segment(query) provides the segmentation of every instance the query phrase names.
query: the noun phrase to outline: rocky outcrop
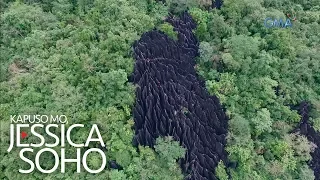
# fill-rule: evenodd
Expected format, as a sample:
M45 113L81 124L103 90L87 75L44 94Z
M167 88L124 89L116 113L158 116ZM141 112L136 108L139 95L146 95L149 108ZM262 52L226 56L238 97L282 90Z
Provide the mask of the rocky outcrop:
M214 0L212 4L212 8L216 8L219 9L221 8L223 4L223 0Z
M133 112L135 124L135 136L133 141L135 145L147 145L153 147L155 143L155 139L160 136L171 136L187 149L186 155L181 161L182 170L187 174L186 179L194 180L217 179L214 174L214 170L221 158L226 163L227 154L224 148L226 143L227 127L227 118L223 109L217 97L209 95L204 86L204 82L198 78L194 68L195 64L195 58L198 54L198 42L195 36L192 32L196 25L189 14L185 13L179 18L168 17L167 21L173 25L176 32L178 32L178 40L174 41L162 32L155 30L143 34L140 40L136 41L133 47L134 48L135 66L133 76L133 82L137 85L136 94L136 102Z
M317 147L314 152L311 153L312 158L310 162L309 163L310 168L314 171L315 178L316 180L320 180L320 133L317 132L312 126L309 121L309 117L310 105L309 103L304 101L294 108L296 110L298 110L298 112L301 116L301 120L298 127L300 134L305 135L310 142L314 143Z

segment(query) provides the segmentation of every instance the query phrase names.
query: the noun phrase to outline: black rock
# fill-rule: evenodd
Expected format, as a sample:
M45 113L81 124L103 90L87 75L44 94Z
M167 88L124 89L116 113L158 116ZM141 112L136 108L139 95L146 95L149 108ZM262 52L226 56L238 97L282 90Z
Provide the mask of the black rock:
M212 7L215 8L220 9L221 8L223 4L223 0L216 0L212 3Z
M153 147L155 144L155 138L162 136L171 136L183 146L187 149L185 157L179 161L184 172L187 175L185 179L196 180L204 179L209 180L217 179L213 172L220 160L227 163L227 153L224 148L226 144L227 124L227 120L224 110L217 97L209 95L204 85L204 81L199 79L194 68L195 64L195 58L198 54L198 40L192 32L196 25L188 13L183 13L180 18L170 17L166 20L174 26L174 30L178 32L178 40L174 41L162 32L155 30L150 31L143 34L140 40L136 41L133 47L135 60L135 66L132 81L139 86L136 90L136 103L133 112L135 123L135 136L133 142L134 146L139 144Z
M121 170L124 168L118 164L117 163L116 161L112 160L110 161L108 161L108 163L111 169L116 169Z
M308 102L304 101L299 104L299 105L291 107L293 109L298 111L301 116L301 119L297 129L293 131L296 132L300 132L300 134L305 135L310 142L314 143L317 147L314 152L311 153L312 158L310 162L309 163L310 168L314 171L315 179L316 180L320 180L320 133L315 130L312 126L309 121L309 117L310 105Z

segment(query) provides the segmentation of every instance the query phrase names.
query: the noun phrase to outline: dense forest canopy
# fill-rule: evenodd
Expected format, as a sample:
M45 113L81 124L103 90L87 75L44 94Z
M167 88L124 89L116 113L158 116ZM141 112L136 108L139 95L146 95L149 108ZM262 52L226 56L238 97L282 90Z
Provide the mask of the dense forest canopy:
M115 180L130 179L134 180L145 179L183 179L185 175L181 170L178 163L180 158L184 157L186 150L170 137L159 137L154 148L131 145L134 136L132 111L135 101L135 86L129 80L134 68L132 45L143 33L155 29L165 32L172 40L177 40L177 33L171 25L164 20L169 16L177 16L187 10L198 25L194 31L200 43L199 55L195 67L199 75L206 83L207 90L213 95L217 95L225 108L229 119L229 125L226 149L230 163L226 166L222 161L217 168L212 170L221 180L228 179L242 180L297 179L307 180L320 178L308 165L312 158L310 154L316 147L305 136L293 131L298 125L301 117L293 107L303 101L310 102L310 122L316 130L320 130L320 0L303 1L291 0L224 0L221 9L212 8L218 3L206 0L169 0L165 2L149 0L18 0L0 0L0 120L1 124L0 165L0 179L106 179ZM64 174L57 172L47 175L36 171L27 175L17 173L18 168L28 168L28 164L18 159L19 149L15 149L10 153L6 153L9 142L9 118L11 114L65 114L69 118L69 123L98 124L107 147L106 152L108 161L117 163L122 168L114 169L110 163L104 172L98 174L76 173L76 166L71 163ZM295 20L291 18L292 28L265 28L264 23L265 18L284 19L294 16ZM72 137L75 142L85 142L87 133L80 129L74 131ZM50 168L53 164L53 158L49 155L41 156L44 168ZM88 160L89 167L98 167L101 159L93 154ZM72 157L75 153L74 149L67 149L67 156ZM29 143L37 141L36 137L26 138ZM36 154L28 154L31 160Z
M319 1L267 1L231 1L225 1L221 10L214 10L209 12L198 9L192 9L191 12L199 24L197 32L200 42L200 57L198 61L198 71L206 80L207 87L210 92L219 96L220 100L225 104L230 117L227 149L230 159L237 162L237 167L231 170L232 179L314 179L314 174L306 167L306 162L311 158L309 153L312 149L312 144L306 140L306 137L291 132L296 128L300 118L296 111L289 108L305 100L312 103L312 114L310 119L316 126L319 122L320 96L320 57L318 51L320 46L319 39L320 35L319 16ZM285 19L287 13L296 14L297 20L292 22L292 28L265 28L263 22L266 17L279 18Z

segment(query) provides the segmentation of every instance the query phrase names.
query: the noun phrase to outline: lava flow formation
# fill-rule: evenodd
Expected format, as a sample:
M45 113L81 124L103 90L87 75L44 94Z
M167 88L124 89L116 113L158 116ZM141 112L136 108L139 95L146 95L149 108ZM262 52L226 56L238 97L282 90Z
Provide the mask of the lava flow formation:
M305 102L301 102L297 108L295 108L299 113L301 116L301 120L298 129L302 135L305 135L309 141L313 143L318 147L320 147L320 135L312 126L309 121L309 113L310 105L309 103L304 101ZM309 163L310 168L314 171L315 179L316 180L320 180L320 148L316 148L314 152L311 153L312 158L310 162Z
M188 13L184 13L180 18L175 18L171 17L166 20L173 25L176 32L178 32L178 40L174 41L160 31L153 30L142 35L141 39L134 43L135 69L134 68L133 81L137 85L136 94L136 103L134 108L135 136L133 141L135 145L141 144L153 147L155 143L155 139L160 136L171 136L187 149L186 155L181 161L181 166L188 180L217 179L214 174L214 170L220 160L226 162L227 156L227 152L223 149L226 143L227 127L227 118L223 109L217 97L209 95L204 86L204 82L199 79L194 68L195 64L195 58L198 54L198 42L195 36L192 32L196 25Z

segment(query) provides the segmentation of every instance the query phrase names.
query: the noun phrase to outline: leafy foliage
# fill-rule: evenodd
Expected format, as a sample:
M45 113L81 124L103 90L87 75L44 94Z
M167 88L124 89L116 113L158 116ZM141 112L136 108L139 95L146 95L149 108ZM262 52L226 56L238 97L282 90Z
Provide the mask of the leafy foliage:
M317 126L319 117L319 73L320 57L312 53L319 48L319 44L314 44L320 39L314 37L314 32L310 29L318 29L320 25L316 17L320 11L311 9L308 3L287 0L283 1L242 1L226 0L221 10L205 11L195 8L190 12L199 25L197 28L196 33L200 41L200 56L197 67L199 73L206 81L207 89L213 94L217 95L227 108L227 112L230 118L229 125L228 145L227 149L232 160L238 163L237 168L229 168L233 179L303 179L307 178L314 179L314 175L307 166L313 146L302 136L290 133L296 126L300 118L296 111L292 111L288 106L306 100L313 103L313 113L312 117L315 128ZM290 29L267 29L262 25L265 17L284 18L290 9L296 13L298 21L292 21L294 27ZM310 2L310 4L318 5L319 1Z
M170 24L168 22L164 22L166 23L161 24L159 28L159 30L163 31L164 32L170 37L175 40L179 39L178 38L177 35L178 37L178 34L175 30L174 32L174 27Z
M215 170L215 172L217 176L219 179L220 180L228 180L228 176L225 170L226 168L223 163L221 160Z
M35 171L28 175L30 179L137 179L145 178L162 179L183 179L181 171L175 160L183 156L184 152L178 145L170 140L159 140L160 154L147 147L136 148L132 146L132 138L134 133L132 129L133 123L131 111L135 99L134 94L134 86L127 80L133 70L133 59L130 51L133 42L138 39L141 34L159 25L169 11L164 4L151 1L98 0L89 2L85 0L73 1L58 0L54 1L27 1L12 2L0 1L4 5L4 11L1 11L0 64L1 69L0 78L0 114L1 132L0 179L23 179L27 176L16 172L21 167L28 168L26 164L18 159L19 149L15 149L8 154L6 150L9 140L9 114L65 114L68 118L69 124L79 123L84 124L98 124L107 147L107 160L115 160L125 169L121 170L111 170L109 167L97 175L86 173L77 174L75 164L69 163L65 175L58 172L48 175ZM71 137L74 142L85 142L88 132L80 128L76 128ZM101 160L100 155L94 153L89 155L87 162L90 167L99 167ZM51 168L54 160L49 156L41 156L42 168ZM75 150L71 148L66 148L66 157L73 157ZM36 139L31 137L25 141L31 142ZM30 159L34 158L35 153L29 155ZM166 151L161 148L167 148L171 151Z
M27 179L15 171L28 165L18 160L18 148L9 154L5 152L9 141L9 127L8 118L10 114L66 114L70 123L98 124L108 148L107 155L108 160L116 160L124 170L112 170L108 167L104 172L97 175L83 173L75 174L76 166L70 165L66 174L54 173L47 176L36 171L28 175L29 179L168 179L182 179L183 175L176 162L186 151L168 137L158 139L155 151L147 147L134 148L131 143L134 132L132 130L133 122L131 112L134 101L134 86L127 81L134 65L130 49L132 44L143 33L157 26L175 40L177 34L170 25L162 22L169 11L178 14L188 9L198 24L195 32L200 42L200 55L196 67L199 73L206 81L206 85L209 92L218 96L227 109L229 117L228 151L230 160L238 163L237 168L229 168L232 179L314 179L314 175L307 165L313 146L304 136L290 133L296 126L300 118L296 111L292 111L288 106L305 100L312 103L312 121L315 128L320 130L320 56L318 52L320 41L320 1L272 0L243 1L225 0L221 10L214 9L207 11L199 8L208 8L213 1L201 0L171 0L164 3L147 0L72 0L21 0L15 2L11 0L0 0L0 95L1 150L0 159L0 179ZM298 16L291 29L268 29L263 26L264 17L285 18L288 13ZM71 136L77 142L81 142L86 138L84 130L79 130ZM228 179L222 162L214 171L222 179ZM42 156L43 168L52 167L53 162L51 156ZM94 155L88 159L89 165L95 167L100 161L99 156ZM67 157L76 153L72 150L67 150ZM33 142L35 138L28 138L27 142Z

